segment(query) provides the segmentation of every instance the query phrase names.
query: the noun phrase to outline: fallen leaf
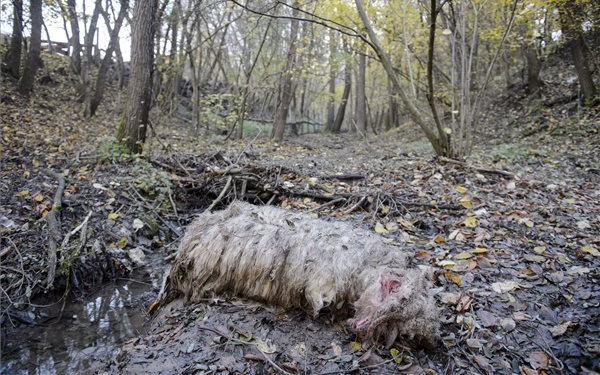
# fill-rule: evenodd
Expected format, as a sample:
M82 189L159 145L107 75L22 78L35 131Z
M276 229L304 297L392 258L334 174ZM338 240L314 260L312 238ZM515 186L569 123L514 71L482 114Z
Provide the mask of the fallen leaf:
M480 247L476 247L475 249L470 252L473 254L486 254L488 253L488 249Z
M497 282L492 284L491 286L493 291L494 291L499 294L500 294L512 291L518 288L519 284L513 281L506 281L502 282Z
M479 355L475 355L474 358L475 362L477 362L478 366L489 374L491 374L495 373L495 368L489 363L488 359L483 356Z
M137 218L135 218L132 224L132 227L136 230L138 230L144 227L144 222L141 220Z
M440 235L436 235L433 240L436 243L441 243L445 242L445 241L444 237Z
M547 369L548 367L549 361L548 357L545 353L540 351L535 351L537 352L533 352L529 353L529 357L528 360L533 369Z
M127 237L122 237L117 241L116 246L122 249L125 248L128 242L128 241Z
M262 352L268 354L272 354L276 352L277 351L277 347L268 340L264 341L258 339L254 339L254 342L257 348Z
M474 228L477 226L477 219L473 216L468 216L464 221L464 225L467 227Z
M572 323L571 321L567 321L567 322L557 325L549 329L553 337L557 337L562 335L567 331L569 327Z
M476 314L479 319L484 327L490 327L497 326L499 321L498 317L495 315L487 311L483 310L478 310Z
M40 193L39 193L34 196L33 195L33 200L38 203L39 203L43 202L44 198L44 196Z
M466 196L462 198L459 201L463 207L469 209L473 207L471 201L469 197Z
M342 349L337 343L333 342L331 344L333 352L336 357L340 357L342 354Z
M458 313L462 313L467 311L470 310L473 299L472 297L466 294L462 294L464 295L461 295L455 309Z
M529 254L525 254L523 258L528 261L531 262L535 262L540 263L545 261L546 259L545 257L538 255Z
M471 348L474 349L478 350L482 349L482 345L480 341L478 339L474 338L471 338L466 340L467 345Z
M445 293L440 293L440 301L445 304L450 305L455 305L458 303L460 296L459 294L455 293L443 292Z
M446 277L448 279L458 286L461 286L462 282L462 281L459 275L453 272L449 271L444 271L444 274Z
M457 192L461 194L467 193L468 191L468 189L460 185L455 188L456 192Z
M455 266L456 264L456 263L450 260L444 260L439 262L436 264L440 267L447 268L451 268Z
M533 251L538 254L541 254L545 252L546 248L545 246L536 246L538 247L534 247Z
M391 348L390 351L390 353L393 359L396 364L400 364L402 362L402 358L401 354L399 350L395 348Z
M519 321L528 321L532 319L531 316L523 312L514 312L513 315L514 320Z
M504 318L500 320L500 325L506 332L510 332L516 328L516 321L510 318Z
M463 252L458 254L452 257L455 259L460 260L462 260L472 258L474 255L472 253L468 252Z
M18 198L27 196L29 193L29 191L27 190L22 190L15 194L15 197L19 197Z
M588 220L582 220L578 222L577 223L577 227L582 230L589 229L591 228L591 226Z
M581 252L583 252L588 253L594 256L600 256L600 251L599 251L591 246L589 245L585 245L578 250Z
M375 226L375 232L385 234L383 233L388 233L388 230L378 221Z
M116 221L117 219L120 215L121 214L115 213L109 213L107 219L109 220Z

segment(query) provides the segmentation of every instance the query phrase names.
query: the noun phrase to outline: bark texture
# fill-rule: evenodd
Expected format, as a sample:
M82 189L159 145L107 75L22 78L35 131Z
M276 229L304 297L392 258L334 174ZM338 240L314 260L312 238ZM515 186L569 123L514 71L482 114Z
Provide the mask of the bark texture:
M13 0L13 21L11 41L8 59L8 68L11 75L15 78L20 78L20 70L22 50L23 41L22 28L22 24L23 4L22 0Z
M113 29L111 32L110 41L104 57L99 68L94 94L90 99L89 108L89 115L92 116L96 113L96 111L102 100L109 70L112 60L112 56L118 43L120 29L128 10L129 4L129 0L121 0L121 7Z
M286 122L293 95L293 84L292 80L293 76L293 71L296 61L296 56L298 29L299 20L295 19L291 19L290 38L290 42L286 62L285 69L282 75L282 80L281 87L282 91L281 96L280 103L274 122L273 127L272 138L278 141L283 140ZM298 10L294 9L293 13L293 17L297 17Z
M40 56L41 44L42 14L42 0L31 0L30 4L31 22L31 35L26 63L23 74L19 82L18 91L28 98L33 88L36 73L41 64Z
M151 102L151 94L153 66L153 60L155 21L155 17L158 6L158 0L136 0L133 19L133 28L131 52L131 70L129 82L127 108L124 127L118 130L118 138L132 153L140 153L145 140L148 123L148 118Z

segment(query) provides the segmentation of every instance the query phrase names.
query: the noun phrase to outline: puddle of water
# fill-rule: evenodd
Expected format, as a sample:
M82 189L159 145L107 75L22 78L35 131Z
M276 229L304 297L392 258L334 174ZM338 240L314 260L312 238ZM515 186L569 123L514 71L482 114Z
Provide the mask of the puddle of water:
M58 323L52 324L53 320L44 325L13 328L7 330L0 360L0 374L79 374L88 370L101 359L107 360L113 356L124 341L144 333L146 318L144 307L140 300L140 296L151 289L151 285L130 281L121 281L105 286L95 294L84 298L81 302L67 303L61 319ZM50 316L58 316L61 306L59 304L43 311Z

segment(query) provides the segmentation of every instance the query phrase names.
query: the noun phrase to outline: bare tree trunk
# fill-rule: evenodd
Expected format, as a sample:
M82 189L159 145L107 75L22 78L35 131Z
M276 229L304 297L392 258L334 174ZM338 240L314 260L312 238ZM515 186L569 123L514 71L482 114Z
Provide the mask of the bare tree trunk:
M284 73L282 71L282 81L281 85L282 89L280 104L273 126L272 138L278 141L284 140L283 139L286 122L293 93L292 83L293 71L296 60L296 47L299 21L295 18L291 20L290 38L289 47ZM292 15L292 17L297 17L298 11L294 8ZM294 2L294 5L299 5Z
M128 10L129 5L127 0L121 0L121 7L113 29L114 30L110 30L110 41L98 72L98 76L96 82L95 91L93 96L89 101L89 112L88 110L89 116L93 116L95 113L102 100L106 82L106 80L110 66L112 62L112 55L118 41L120 29ZM109 17L105 10L102 12L105 19L106 24L109 25Z
M13 21L11 42L8 59L8 68L10 73L13 77L18 79L20 75L20 70L22 50L23 40L22 30L23 2L22 0L13 0Z
M156 12L158 7L158 0L138 0L135 4L131 51L131 73L129 83L127 109L124 121L117 133L117 139L127 147L132 153L140 153L146 137L146 132L151 101L151 86L153 69L154 35L156 26L155 21Z
M84 62L80 74L79 99L85 106L85 114L87 117L91 116L89 112L90 107L84 104L89 102L91 95L90 72L93 59L93 53L94 37L98 20L102 6L102 0L95 0L95 5L89 25L84 38Z
M350 59L350 56L347 56L344 71L344 89L340 105L339 105L333 128L331 130L335 133L339 133L341 129L344 119L347 105L351 89L352 77L352 71ZM345 50L348 50L347 42L344 38L344 46Z
M332 131L335 121L335 103L336 81L336 69L335 58L336 46L335 31L330 28L329 32L329 97L327 107L327 130Z
M31 0L30 3L31 25L31 35L27 60L22 77L19 82L18 91L24 96L29 97L33 87L36 73L41 64L40 56L41 44L41 33L43 17L42 16L42 0Z
M540 94L540 90L542 83L540 79L539 75L541 68L541 62L537 54L536 50L535 45L528 45L525 52L527 63L527 80L528 84L527 89L527 94L531 96L538 97Z
M70 46L72 47L71 56L71 67L73 71L77 74L81 74L81 55L80 32L79 25L76 10L76 0L67 0L67 10L71 28L72 36L71 35Z
M242 100L238 114L238 119L237 138L242 140L243 136L243 131L245 116L247 101L249 86L252 74L255 68L262 51L265 43L267 39L268 33L270 29L272 19L270 19L265 29L262 39L255 57L251 65L246 73L246 79L245 84L242 90Z
M356 85L355 116L357 132L364 136L367 134L366 99L365 89L366 83L366 57L364 49L361 47L359 52L358 61L358 67Z
M564 32L567 42L570 46L572 56L578 78L586 103L591 103L594 99L596 93L596 89L589 66L589 61L586 52L586 48L582 33L580 15L580 10L575 2L566 1L558 3L562 31Z

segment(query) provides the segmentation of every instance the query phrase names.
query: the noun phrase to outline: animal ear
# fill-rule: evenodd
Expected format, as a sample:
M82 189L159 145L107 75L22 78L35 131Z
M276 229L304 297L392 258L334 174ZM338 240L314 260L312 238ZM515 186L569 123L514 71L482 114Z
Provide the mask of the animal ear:
M380 295L381 301L382 301L388 297L392 292L394 292L400 288L401 284L399 280L394 279L390 279L386 277L382 277L380 280Z

